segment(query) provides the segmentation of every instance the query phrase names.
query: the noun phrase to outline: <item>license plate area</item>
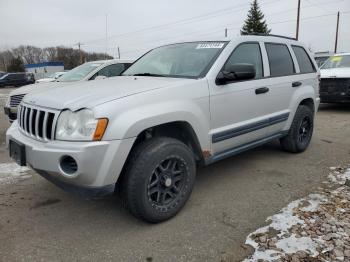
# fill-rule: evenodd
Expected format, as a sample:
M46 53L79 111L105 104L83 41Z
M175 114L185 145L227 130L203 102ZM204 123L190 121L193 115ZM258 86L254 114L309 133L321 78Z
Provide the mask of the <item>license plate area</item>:
M18 165L22 166L26 166L26 154L25 147L24 145L12 140L10 140L9 143L9 148L10 156Z

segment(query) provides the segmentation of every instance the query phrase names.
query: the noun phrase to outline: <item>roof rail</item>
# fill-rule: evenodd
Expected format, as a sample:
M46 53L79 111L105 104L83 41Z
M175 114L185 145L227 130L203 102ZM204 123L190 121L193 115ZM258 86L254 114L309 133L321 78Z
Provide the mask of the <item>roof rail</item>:
M296 38L290 37L279 35L272 34L256 33L249 33L244 35L262 36L269 36L282 38L292 40L297 40Z

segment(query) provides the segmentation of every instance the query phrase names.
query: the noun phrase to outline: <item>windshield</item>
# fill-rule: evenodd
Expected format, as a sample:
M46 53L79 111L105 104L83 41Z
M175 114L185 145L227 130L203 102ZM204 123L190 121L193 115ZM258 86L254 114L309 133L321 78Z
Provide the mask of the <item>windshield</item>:
M79 66L71 70L60 77L58 81L61 82L68 82L79 81L86 77L86 76L98 67L102 65L104 63L86 63L84 64Z
M350 55L336 55L338 56L333 56L328 59L323 65L321 68L322 69L340 68L345 68L350 67Z
M62 73L60 72L56 72L48 76L48 78L55 78L59 77Z
M189 43L183 43L170 45L157 48L152 50L135 62L130 68L125 71L122 75L133 75L156 76L173 77L196 78L200 77L208 68L217 57L225 46L226 42L193 42Z
M5 74L1 76L0 79L2 79L7 78L5 77L9 74Z

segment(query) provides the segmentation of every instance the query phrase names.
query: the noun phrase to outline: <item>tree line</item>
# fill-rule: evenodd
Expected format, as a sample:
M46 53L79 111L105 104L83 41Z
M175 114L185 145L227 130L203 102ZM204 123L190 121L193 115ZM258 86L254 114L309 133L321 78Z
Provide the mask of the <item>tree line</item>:
M57 61L63 62L65 70L69 70L79 65L83 62L85 62L106 59L111 59L114 57L100 53L80 51L76 49L71 48L62 46L42 48L34 46L28 45L22 45L15 48L8 49L0 52L0 71L13 72L24 72L24 65L29 64L44 62Z
M79 65L83 62L106 59L112 59L112 57L108 55L106 56L102 53L90 53L83 51L80 52L79 50L62 46L42 48L28 45L21 45L21 46L3 51L0 51L0 71L15 72L20 72L24 71L24 65L27 64L38 63L46 61L59 61L64 63L65 69L71 69ZM241 34L244 35L257 33L264 34L268 34L272 31L268 27L262 11L261 10L257 0L252 0L250 9L248 13L247 17L241 30Z

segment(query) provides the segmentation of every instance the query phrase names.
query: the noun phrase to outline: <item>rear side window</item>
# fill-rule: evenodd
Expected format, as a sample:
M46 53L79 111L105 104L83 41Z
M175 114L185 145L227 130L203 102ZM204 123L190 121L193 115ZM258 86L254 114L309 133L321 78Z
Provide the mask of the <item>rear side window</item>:
M258 79L263 77L263 69L262 58L259 43L246 43L239 45L233 52L226 63L225 66L236 64L243 63L253 64L255 66L256 74L255 79Z
M295 72L293 61L291 55L287 46L283 44L267 43L265 43L265 45L269 61L270 69L270 73L271 77L287 76L290 75L294 74Z
M303 47L297 46L292 46L293 51L297 59L299 65L300 71L300 73L310 73L315 72L315 69L313 65L309 56Z

